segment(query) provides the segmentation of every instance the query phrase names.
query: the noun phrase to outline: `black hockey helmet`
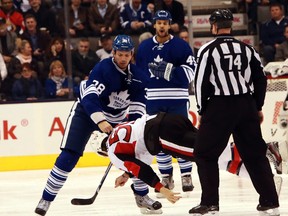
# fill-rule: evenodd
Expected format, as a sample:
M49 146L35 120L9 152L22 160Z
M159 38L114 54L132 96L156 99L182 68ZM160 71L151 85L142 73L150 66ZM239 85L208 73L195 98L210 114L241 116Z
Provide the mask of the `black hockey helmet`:
M218 9L214 11L211 15L209 19L209 21L211 25L215 23L223 22L228 21L230 24L231 22L230 28L232 24L233 18L233 16L232 12L228 9Z

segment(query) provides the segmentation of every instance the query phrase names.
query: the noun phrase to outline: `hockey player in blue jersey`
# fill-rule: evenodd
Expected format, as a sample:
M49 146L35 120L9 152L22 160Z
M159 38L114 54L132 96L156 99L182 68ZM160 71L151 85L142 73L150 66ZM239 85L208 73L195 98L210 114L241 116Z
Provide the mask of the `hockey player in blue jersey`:
M113 57L103 60L94 67L91 72L88 80L81 83L80 90L80 96L74 104L68 117L64 134L61 145L61 151L48 178L42 197L34 212L40 215L45 215L50 205L64 184L69 174L73 169L82 155L86 144L90 137L91 133L95 130L101 131L106 133L110 133L115 125L127 120L134 120L145 114L145 91L146 83L149 79L142 71L137 68L134 64L130 64L134 50L134 46L131 37L124 35L119 35L114 39L113 46ZM151 199L151 206L155 201ZM161 208L161 204L160 204L156 206Z
M189 104L189 84L192 80L194 75L194 70L196 65L193 53L188 43L177 37L175 37L169 33L172 18L168 11L161 10L156 12L153 18L154 26L157 34L153 37L144 41L139 45L136 58L136 65L145 70L150 76L150 80L147 89L147 97L146 108L147 114L151 115L156 114L160 111L170 113L179 114L185 117L188 117ZM157 161L159 169L162 175L162 184L170 189L174 188L172 160L171 156L163 153L157 154ZM193 186L191 176L192 162L177 158L181 173L182 185L182 189L184 192L193 190ZM165 73L166 76L158 76Z

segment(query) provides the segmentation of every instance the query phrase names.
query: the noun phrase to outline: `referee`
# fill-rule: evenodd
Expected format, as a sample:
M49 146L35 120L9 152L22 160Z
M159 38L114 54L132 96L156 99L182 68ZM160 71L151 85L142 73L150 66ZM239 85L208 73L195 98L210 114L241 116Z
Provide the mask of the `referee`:
M260 124L263 120L263 115L261 110L264 103L267 81L259 56L254 48L235 39L231 34L233 16L230 10L226 9L218 9L212 13L209 19L212 33L216 38L200 48L197 56L198 64L195 77L195 91L200 122L198 135L194 150L202 192L200 205L191 209L189 213L194 214L219 213L219 180L218 159L221 154L227 145L230 135L232 135L244 163L251 178L253 185L260 197L257 209L260 212L266 213L268 209L274 213L269 215L280 215L278 210L279 204L278 198L273 179L273 175L266 154L267 147L261 133Z

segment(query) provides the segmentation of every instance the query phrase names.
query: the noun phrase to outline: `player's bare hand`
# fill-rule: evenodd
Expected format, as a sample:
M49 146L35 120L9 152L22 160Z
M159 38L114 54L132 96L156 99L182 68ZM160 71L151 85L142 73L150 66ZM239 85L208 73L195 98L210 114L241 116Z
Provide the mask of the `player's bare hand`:
M113 128L107 121L103 121L99 123L98 122L98 126L102 132L109 134L112 132Z
M178 193L176 193L164 187L163 186L160 190L160 193L165 196L166 199L170 202L174 204L176 202L181 198L183 197L179 196L180 193L176 192Z
M115 179L115 188L119 186L124 186L127 181L128 181L129 177L128 175L124 173L125 174L123 174Z
M136 21L132 21L131 24L131 28L135 30L139 29L138 28L138 23L140 22Z

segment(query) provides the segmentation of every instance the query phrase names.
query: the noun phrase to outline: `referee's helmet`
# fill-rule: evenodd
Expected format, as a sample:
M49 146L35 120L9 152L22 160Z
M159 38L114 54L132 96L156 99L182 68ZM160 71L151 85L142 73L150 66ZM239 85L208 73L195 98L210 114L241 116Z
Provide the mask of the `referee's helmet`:
M113 46L112 44L113 50L126 51L133 51L134 49L134 44L131 37L127 35L120 35L116 36L113 42Z
M215 23L217 23L218 28L230 28L232 25L233 20L233 16L232 12L228 9L218 9L212 13L209 19L210 24L213 25Z
M169 20L169 24L170 23L172 22L172 18L170 12L165 10L160 10L156 11L156 12L153 18L153 21L155 24L156 20Z

